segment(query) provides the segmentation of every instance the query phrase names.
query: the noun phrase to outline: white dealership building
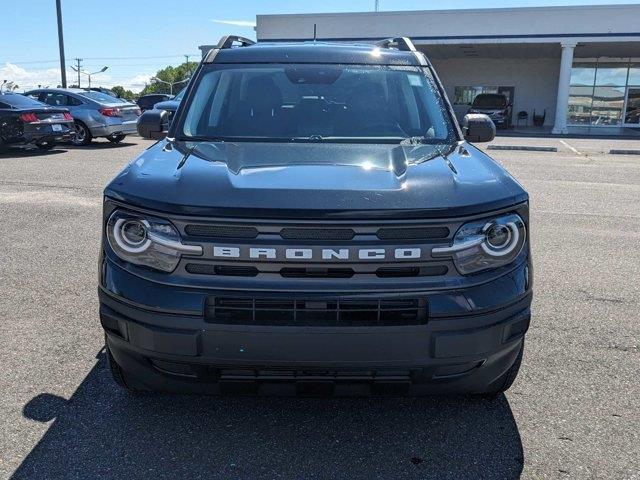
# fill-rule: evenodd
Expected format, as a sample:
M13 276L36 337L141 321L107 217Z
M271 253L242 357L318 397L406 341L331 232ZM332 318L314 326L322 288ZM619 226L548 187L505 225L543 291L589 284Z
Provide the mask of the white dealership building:
M475 96L482 92L504 93L513 103L513 124L534 131L533 118L535 114L539 130L562 134L570 133L640 135L640 5L608 5L604 6L588 6L385 12L265 15L257 17L257 41L313 40L314 25L318 41L372 42L378 39L399 36L411 37L418 49L426 53L436 68L458 115L463 116Z

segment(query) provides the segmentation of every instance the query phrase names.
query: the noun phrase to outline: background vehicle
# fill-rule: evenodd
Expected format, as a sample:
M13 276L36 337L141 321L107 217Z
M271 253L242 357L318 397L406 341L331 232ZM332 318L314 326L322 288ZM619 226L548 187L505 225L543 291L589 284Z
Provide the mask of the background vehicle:
M177 95L171 99L154 104L153 109L145 111L138 120L138 133L145 138L157 139L162 138L166 135L173 117L184 96L186 90L185 86Z
M461 393L493 394L509 389L519 370L531 314L531 264L528 239L528 194L499 164L468 142L491 141L496 128L486 115L468 114L460 130L429 60L406 38L391 39L372 45L310 43L257 44L241 37L226 37L203 59L171 124L167 138L146 149L104 189L103 239L100 263L100 317L106 336L106 350L114 379L125 388L216 393L292 393L326 395Z
M166 94L149 94L141 97L137 100L137 104L140 108L142 112L152 109L156 103L168 100L172 98L172 95Z
M487 115L491 118L495 125L503 128L507 128L511 125L512 110L512 106L504 95L500 94L494 94L482 93L475 97L468 113L483 114Z
M73 118L66 108L53 108L23 95L12 93L0 93L0 149L8 145L27 144L34 144L41 149L49 149L55 146L56 142L68 141L75 134Z
M111 96L115 98L120 98L115 92L109 89L102 87L90 87L88 90L99 92Z
M140 109L135 105L97 91L78 89L38 89L27 92L26 95L50 106L68 108L74 118L76 134L71 143L77 145L88 145L95 137L103 137L113 143L119 143L129 134L135 133L137 120L140 114Z

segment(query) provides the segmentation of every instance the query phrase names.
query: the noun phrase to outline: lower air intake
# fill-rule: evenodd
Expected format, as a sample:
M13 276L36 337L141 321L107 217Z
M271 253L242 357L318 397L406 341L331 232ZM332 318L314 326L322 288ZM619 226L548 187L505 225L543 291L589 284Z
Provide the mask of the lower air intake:
M427 299L410 298L384 300L378 299L349 300L341 299L288 299L241 297L209 297L206 303L205 317L207 322L221 324L286 326L400 326L425 324L427 320Z

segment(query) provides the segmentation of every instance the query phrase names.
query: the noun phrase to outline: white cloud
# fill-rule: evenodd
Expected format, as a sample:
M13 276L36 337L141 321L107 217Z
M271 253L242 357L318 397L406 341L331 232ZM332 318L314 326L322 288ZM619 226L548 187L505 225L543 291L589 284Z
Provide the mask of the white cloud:
M38 85L55 87L61 83L60 68L53 68L37 70L27 70L17 65L9 63L0 66L0 82L6 80L14 83L19 86L19 91L38 87ZM72 78L73 71L67 70L67 79Z
M246 27L251 28L256 26L256 23L254 21L236 20L224 20L214 19L213 22L223 24L241 27Z
M0 69L0 83L5 80L12 82L19 86L18 91L23 91L43 86L56 87L61 84L60 72L60 68L36 69L32 69L28 70L15 64L5 63ZM116 81L106 73L92 76L92 84L107 87L112 87L116 85L120 85L127 89L138 92L144 88L145 84L150 82L151 75L136 75L130 78L120 78ZM66 73L67 77L67 82L69 85L77 83L77 73L69 68ZM87 81L86 76L82 76L82 86L87 85Z

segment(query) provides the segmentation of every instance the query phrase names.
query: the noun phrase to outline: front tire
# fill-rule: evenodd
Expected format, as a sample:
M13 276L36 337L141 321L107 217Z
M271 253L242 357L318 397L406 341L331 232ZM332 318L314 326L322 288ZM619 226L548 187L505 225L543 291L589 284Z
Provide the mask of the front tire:
M124 134L116 134L106 137L108 141L114 144L117 144L123 141L126 137L126 135Z
M76 134L71 141L73 145L79 146L83 146L88 145L92 141L92 137L91 133L87 127L82 122L76 121L75 124L75 128Z

